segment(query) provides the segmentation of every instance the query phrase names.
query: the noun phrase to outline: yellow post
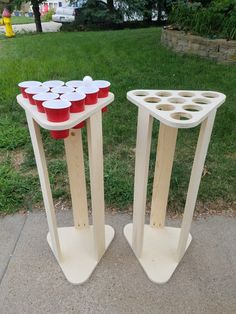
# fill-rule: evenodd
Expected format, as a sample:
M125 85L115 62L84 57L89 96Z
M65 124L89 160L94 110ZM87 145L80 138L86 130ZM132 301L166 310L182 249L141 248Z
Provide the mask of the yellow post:
M6 33L5 32L6 37L10 38L15 36L15 32L14 34L11 22L11 18L9 17L3 17L3 24L5 25Z
M13 31L11 21L11 14L10 9L6 6L3 11L2 15L2 19L0 23L1 24L5 25L5 33L6 37L10 38L15 36L15 33Z

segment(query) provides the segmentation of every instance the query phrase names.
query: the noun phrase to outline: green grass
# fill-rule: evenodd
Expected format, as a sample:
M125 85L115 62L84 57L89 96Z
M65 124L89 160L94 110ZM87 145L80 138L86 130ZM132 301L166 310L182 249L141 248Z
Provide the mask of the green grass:
M61 33L19 36L12 40L0 40L1 65L0 70L0 110L1 114L0 127L0 159L2 163L0 167L0 185L2 189L0 201L0 211L9 213L24 208L31 208L42 199L24 112L16 103L15 97L18 92L17 83L24 80L39 80L60 79L65 81L75 79L79 79L88 74L97 79L106 79L110 81L116 98L108 113L103 115L105 165L104 169L106 206L126 209L132 204L136 132L137 108L126 100L126 91L134 89L172 89L215 90L227 94L227 102L218 110L206 164L206 174L202 180L198 199L204 202L216 202L223 199L228 204L236 199L236 106L236 67L232 65L224 65L196 57L179 55L160 46L160 29L151 28L149 29L76 33ZM182 130L179 133L172 178L169 206L172 210L182 210L186 193L199 128ZM54 197L64 201L68 201L69 190L67 177L64 173L66 169L64 155L63 142L51 140L47 131L43 131L43 135ZM158 122L154 122L148 193L148 200L150 200L158 129ZM84 129L83 136L86 144L86 135ZM88 163L86 158L86 170L88 174Z
M34 17L18 16L12 16L12 23L13 25L20 24L27 24L34 23Z

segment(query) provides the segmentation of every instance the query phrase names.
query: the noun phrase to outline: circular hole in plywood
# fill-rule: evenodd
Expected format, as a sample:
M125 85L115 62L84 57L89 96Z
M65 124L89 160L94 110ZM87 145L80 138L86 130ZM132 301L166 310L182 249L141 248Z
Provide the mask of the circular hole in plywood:
M149 95L148 94L148 92L144 91L140 90L142 91L136 91L135 90L134 95L140 97Z
M175 106L168 104L162 104L158 106L157 105L156 109L162 111L171 111L175 109Z
M193 112L197 112L202 110L202 107L197 105L192 105L191 104L183 106L183 109L187 111Z
M160 91L156 93L157 96L164 97L169 97L173 94L167 91Z
M186 101L185 100L179 97L180 98L176 97L174 98L170 98L167 100L171 103L176 104L182 104Z
M160 98L156 97L146 97L144 100L145 102L150 103L158 103L162 100Z
M182 92L179 92L179 94L181 97L190 98L188 97L193 97L196 95L194 93L186 91Z
M171 117L176 120L188 120L192 118L192 115L188 113L180 112L176 112L172 114L171 113Z
M215 98L219 97L219 94L212 92L206 92L202 93L202 96L208 98Z
M197 104L204 105L206 105L212 102L208 99L200 98L195 98L197 99L193 99L192 101Z

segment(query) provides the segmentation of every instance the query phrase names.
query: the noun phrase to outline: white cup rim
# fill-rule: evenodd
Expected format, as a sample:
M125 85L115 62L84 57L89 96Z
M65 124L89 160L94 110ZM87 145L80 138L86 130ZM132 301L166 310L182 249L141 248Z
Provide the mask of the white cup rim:
M44 104L42 104L44 108L51 109L63 109L67 108L71 106L71 103L69 101L60 99L57 99L53 100L48 100L44 102L42 103Z
M65 85L69 87L76 88L77 88L83 85L83 81L81 80L72 80L65 83Z
M46 81L42 83L42 85L47 87L52 88L63 86L65 84L64 81L58 80L48 80L50 81Z
M21 82L17 85L20 87L25 88L34 87L38 87L42 85L42 83L38 81L25 81Z
M34 101L35 100L44 101L57 99L59 96L59 94L47 92L45 93L40 93L33 96Z
M86 87L85 86L77 88L76 91L77 92L81 92L87 94L93 94L98 92L99 90L99 88L97 86L93 85L92 86Z
M51 89L51 90L53 93L57 93L61 94L64 93L62 94L67 93L71 93L75 91L75 89L71 87L67 86L59 86L61 87L56 87Z
M28 88L25 90L26 94L34 94L32 95L38 94L44 92L45 92L45 93L49 91L49 88L43 86L40 86L36 87L32 87Z
M93 81L95 85L99 88L106 88L110 86L112 84L108 81L104 80L96 80L94 81Z
M82 100L86 98L86 94L85 94L81 92L73 92L71 93L66 93L60 96L61 99L71 101L78 101Z

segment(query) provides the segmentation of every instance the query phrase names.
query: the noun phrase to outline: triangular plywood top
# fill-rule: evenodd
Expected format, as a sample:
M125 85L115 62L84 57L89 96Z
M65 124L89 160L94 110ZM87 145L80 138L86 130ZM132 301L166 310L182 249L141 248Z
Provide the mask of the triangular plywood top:
M210 91L195 91L173 90L132 90L127 93L127 99L138 106L147 109L152 116L166 125L177 128L189 128L194 127L201 123L210 113L224 103L226 96L221 93Z
M49 130L61 130L73 128L76 125L89 118L98 111L102 109L110 104L114 101L114 94L110 93L109 93L108 97L98 99L98 101L96 105L86 105L85 107L85 111L84 111L77 113L72 113L70 114L70 118L68 121L62 122L52 122L48 121L45 113L38 112L37 108L35 105L31 105L28 100L28 99L23 98L21 94L17 96L17 101L20 106L27 112L31 115L34 120L42 127Z

